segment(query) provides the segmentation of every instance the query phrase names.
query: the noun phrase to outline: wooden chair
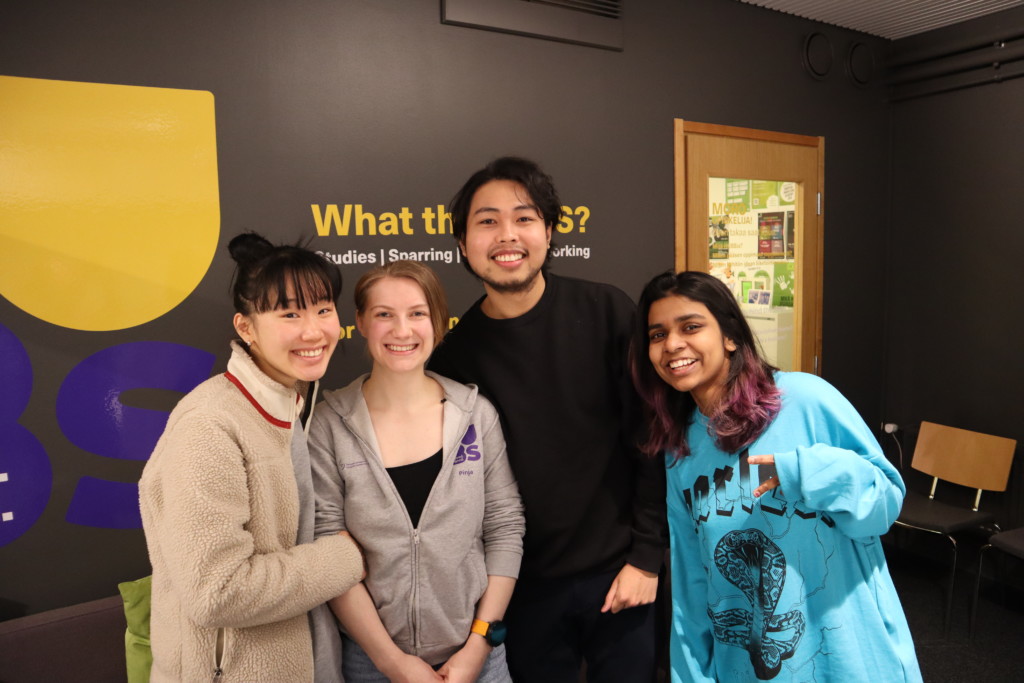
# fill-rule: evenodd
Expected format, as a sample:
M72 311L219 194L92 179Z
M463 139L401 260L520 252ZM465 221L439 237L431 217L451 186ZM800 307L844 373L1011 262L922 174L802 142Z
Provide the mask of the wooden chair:
M943 633L949 633L957 559L957 542L953 534L976 529L999 528L991 513L979 511L982 490L1002 492L1006 489L1016 444L1014 440L922 421L911 467L933 477L931 492L927 497L908 491L900 514L895 524L900 527L919 530L943 536L951 542L953 551L952 565L947 592ZM977 490L972 509L945 503L934 499L939 479Z

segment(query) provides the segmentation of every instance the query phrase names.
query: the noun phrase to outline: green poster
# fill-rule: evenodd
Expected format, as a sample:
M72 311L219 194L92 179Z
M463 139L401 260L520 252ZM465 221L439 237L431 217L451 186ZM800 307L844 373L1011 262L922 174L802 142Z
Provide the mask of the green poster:
M753 180L751 192L751 208L758 209L773 208L778 205L778 189L779 183L775 181ZM776 201L772 202L769 201L771 197L776 197Z
M750 205L753 210L771 209L795 204L797 184L793 182L784 182L764 180L751 180Z
M751 181L746 179L726 179L725 199L726 207L726 212L732 214L741 213L745 213L750 210L751 203L750 192Z
M795 274L794 273L794 263L790 262L779 262L774 265L774 278L772 284L772 305L783 307L794 307Z

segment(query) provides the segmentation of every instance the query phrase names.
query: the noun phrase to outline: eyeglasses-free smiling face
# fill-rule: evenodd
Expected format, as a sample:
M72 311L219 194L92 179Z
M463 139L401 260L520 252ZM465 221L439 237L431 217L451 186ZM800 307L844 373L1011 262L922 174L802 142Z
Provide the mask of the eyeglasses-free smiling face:
M421 287L413 279L402 277L385 277L374 284L367 294L365 310L359 312L356 322L360 333L366 338L367 348L374 362L374 368L385 368L397 372L415 370L421 372L434 347L433 326L426 297Z
M503 293L516 293L529 291L536 282L545 261L551 237L551 227L545 225L543 217L523 186L511 180L493 180L481 186L474 195L470 204L465 237L461 244L462 251L474 273L492 290Z
M705 305L680 295L670 295L652 303L648 315L649 358L659 377L677 391L690 392L702 413L709 415L718 403L725 385L729 370L729 354L738 348L732 340L724 336L717 321Z
M237 333L246 342L258 367L271 378L285 386L292 387L299 381L313 382L324 375L340 335L340 324L334 302L325 300L311 304L305 308L297 308L293 285L289 284L287 290L288 299L284 307L247 315L236 313L234 323Z

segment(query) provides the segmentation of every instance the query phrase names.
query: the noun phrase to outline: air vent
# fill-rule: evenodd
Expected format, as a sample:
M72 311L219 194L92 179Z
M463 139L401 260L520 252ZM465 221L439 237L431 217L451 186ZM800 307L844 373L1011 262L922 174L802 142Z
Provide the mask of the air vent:
M619 51L623 50L622 0L441 0L442 23L494 31Z
M621 17L621 7L622 3L618 0L524 0L535 3L555 6L608 18L617 19Z

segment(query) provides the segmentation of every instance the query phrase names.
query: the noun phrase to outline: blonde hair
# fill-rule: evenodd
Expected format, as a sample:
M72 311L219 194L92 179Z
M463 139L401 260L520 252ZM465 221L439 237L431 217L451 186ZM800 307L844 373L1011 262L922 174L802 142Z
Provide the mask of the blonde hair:
M398 260L375 267L363 274L355 285L354 294L354 302L357 315L361 315L365 310L370 289L380 281L386 278L407 278L416 283L424 293L428 305L434 336L434 349L439 344L448 330L449 314L445 292L435 272L430 268L416 261L404 260Z

